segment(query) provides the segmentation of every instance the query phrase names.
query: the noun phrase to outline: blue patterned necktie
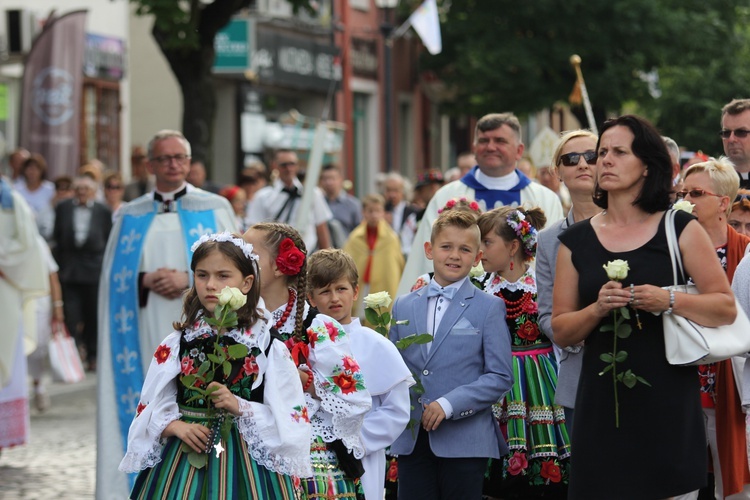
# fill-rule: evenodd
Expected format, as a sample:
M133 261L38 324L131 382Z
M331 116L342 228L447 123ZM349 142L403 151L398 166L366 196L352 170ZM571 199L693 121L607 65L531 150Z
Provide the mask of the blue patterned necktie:
M428 284L428 298L442 296L449 300L452 300L456 292L457 288L455 287L448 287L444 288L439 285L434 279Z

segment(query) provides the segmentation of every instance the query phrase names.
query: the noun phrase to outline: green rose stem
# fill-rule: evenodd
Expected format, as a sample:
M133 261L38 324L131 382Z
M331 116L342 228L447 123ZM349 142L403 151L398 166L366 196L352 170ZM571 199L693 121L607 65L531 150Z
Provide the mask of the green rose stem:
M631 369L617 373L617 363L621 363L627 360L629 354L624 350L617 351L617 338L626 339L632 334L632 326L625 321L630 320L630 313L627 307L621 307L612 311L613 323L604 325L600 328L601 332L613 332L613 351L599 355L601 360L609 364L598 374L602 376L611 370L613 382L616 428L619 428L619 410L618 383L624 384L627 388L631 389L639 382L651 387L650 383L643 378L633 373ZM608 276L611 280L619 282L627 276L627 262L618 260L611 262L604 266ZM638 318L638 328L641 329L640 319Z

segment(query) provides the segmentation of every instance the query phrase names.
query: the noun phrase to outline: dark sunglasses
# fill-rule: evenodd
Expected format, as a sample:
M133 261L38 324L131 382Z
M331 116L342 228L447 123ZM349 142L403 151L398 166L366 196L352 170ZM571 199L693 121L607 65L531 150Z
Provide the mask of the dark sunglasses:
M713 196L718 197L722 197L722 195L717 194L698 188L694 188L696 189L678 191L676 194L678 198L685 198L685 196L689 195L693 198L699 198L705 195Z
M739 139L743 139L750 134L750 130L744 129L733 129L735 130L728 129L724 129L719 132L720 136L725 139L729 139L732 133Z
M750 202L750 195L746 194L738 194L735 199L734 202L737 203L742 201L745 200L749 202Z
M557 163L559 166L561 162L565 166L577 166L579 162L582 155L587 164L592 165L596 164L597 154L594 150L590 150L582 153L574 152L561 155Z

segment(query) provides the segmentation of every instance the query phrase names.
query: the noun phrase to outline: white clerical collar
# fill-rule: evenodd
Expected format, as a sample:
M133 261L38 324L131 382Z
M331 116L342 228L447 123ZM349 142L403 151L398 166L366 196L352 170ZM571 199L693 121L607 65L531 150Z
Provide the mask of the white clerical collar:
M187 187L189 192L192 185L185 182L182 186L172 191L164 192L155 189L155 193L158 193L161 197L163 201L174 200L175 195Z
M477 181L488 189L508 191L519 183L519 176L515 170L508 175L497 177L491 177L484 174L478 168L474 174Z

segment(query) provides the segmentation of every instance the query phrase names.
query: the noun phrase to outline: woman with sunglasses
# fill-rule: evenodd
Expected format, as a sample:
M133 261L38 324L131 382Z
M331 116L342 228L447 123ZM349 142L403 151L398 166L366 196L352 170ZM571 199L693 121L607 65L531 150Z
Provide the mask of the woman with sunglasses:
M741 377L741 373L735 375L731 359L722 362L699 366L700 392L703 409L705 416L714 474L716 499L722 499L730 495L734 498L750 498L750 472L747 459L744 417L735 383L735 376ZM733 165L727 158L722 157L691 165L685 172L683 190L677 195L693 204L693 213L708 234L730 283L733 278L736 267L747 252L750 238L735 231L727 222L740 182Z
M551 325L552 299L553 282L557 252L560 244L558 235L576 222L590 218L602 210L594 204L592 196L595 184L597 155L596 151L597 135L587 130L574 130L563 134L553 154L551 175L556 175L569 191L572 204L566 218L555 223L539 233L537 245L536 264L539 316L539 323L542 330L550 339L554 340ZM572 432L575 399L581 367L582 355L582 344L558 349L559 371L554 403L564 408L568 433Z
M561 232L553 293L552 326L556 343L564 347L586 342L575 406L569 499L663 499L697 490L706 484L706 458L704 422L697 390L695 368L672 366L666 360L661 314L674 312L711 327L732 322L736 314L733 297L705 230L687 212L676 213L675 227L687 272L692 277L702 294L671 293L663 288L674 283L666 237L665 218L672 181L672 162L662 137L650 123L636 116L627 115L604 122L596 150L598 154L594 201L604 211ZM628 262L616 275L611 271L617 259ZM613 320L618 319L618 336L613 331Z

